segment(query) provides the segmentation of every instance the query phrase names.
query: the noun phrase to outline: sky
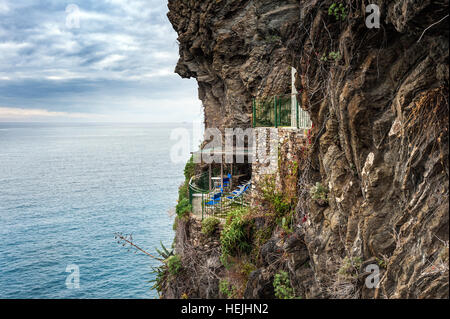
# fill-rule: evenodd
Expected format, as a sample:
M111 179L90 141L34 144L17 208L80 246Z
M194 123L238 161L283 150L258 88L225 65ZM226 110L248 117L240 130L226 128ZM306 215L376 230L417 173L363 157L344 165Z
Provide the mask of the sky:
M202 118L201 103L198 99L197 86L195 79L181 79L174 71L178 56L177 35L167 18L167 0L80 0L76 1L50 0L0 0L0 122L11 121L63 122L67 121L112 122L190 122Z

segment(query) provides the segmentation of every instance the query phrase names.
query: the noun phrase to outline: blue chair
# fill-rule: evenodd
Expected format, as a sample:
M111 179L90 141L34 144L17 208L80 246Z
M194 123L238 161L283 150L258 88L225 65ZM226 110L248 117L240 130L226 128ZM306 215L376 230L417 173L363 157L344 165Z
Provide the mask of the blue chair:
M226 178L224 178L224 186L229 186L231 182L232 176L231 174L228 174Z
M223 186L226 187L230 185L230 183L232 175L230 174L228 174L227 177L224 177L223 180ZM218 188L222 186L222 185L217 185L216 188Z
M204 204L211 206L216 204L221 201L221 200L223 193L223 189L221 189L219 193L214 194L212 200L209 201Z
M241 192L242 188L246 187L244 186L246 185L240 185L236 187L238 188L231 192L231 193L236 195L237 194Z
M237 190L236 190L231 193L235 195L229 196L226 197L229 199L235 199L243 195L244 192L249 188L250 184L251 183L246 183L248 184L243 185Z

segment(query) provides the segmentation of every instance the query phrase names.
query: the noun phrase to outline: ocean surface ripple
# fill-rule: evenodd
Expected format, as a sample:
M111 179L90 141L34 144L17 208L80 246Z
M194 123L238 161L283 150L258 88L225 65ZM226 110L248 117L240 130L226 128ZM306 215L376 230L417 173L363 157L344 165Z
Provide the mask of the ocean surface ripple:
M61 125L0 123L0 298L156 298L158 293L150 290L151 268L158 263L143 254L130 251L118 244L114 237L115 232L132 233L135 242L152 253L160 246L160 241L167 247L171 246L174 235L172 228L173 218L168 213L176 204L178 186L183 180L183 163L172 163L170 159L170 148L175 142L170 140L170 129L184 125L178 124L75 124ZM68 289L65 284L67 276L66 267L72 263L80 267L80 289Z

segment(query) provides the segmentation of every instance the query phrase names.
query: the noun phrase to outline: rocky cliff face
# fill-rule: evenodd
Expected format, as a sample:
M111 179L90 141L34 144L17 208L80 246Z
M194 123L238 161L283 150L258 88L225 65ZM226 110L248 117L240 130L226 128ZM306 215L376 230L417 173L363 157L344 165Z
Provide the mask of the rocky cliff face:
M448 18L438 22L447 15L448 1L374 0L381 10L381 29L368 29L365 24L365 6L359 1L335 1L344 4L345 16L328 15L328 10L334 1L194 0L169 0L169 18L179 35L180 57L176 70L182 77L195 77L199 84L199 97L204 102L206 127L250 126L251 98L289 92L291 65L298 69L296 85L301 95L302 105L310 114L313 121L312 142L307 158L300 166L298 185L298 202L295 212L293 234L286 238L278 228L274 229L269 239L261 246L257 268L248 278L243 296L250 298L274 297L272 282L277 269L286 269L296 295L309 298L448 298L448 243L449 239L448 190L449 173L448 160ZM368 289L365 284L365 266L377 263L381 272L379 289ZM313 199L305 190L317 182L327 188L327 201ZM217 281L207 291L191 295L213 298L218 296ZM181 297L169 287L165 292L166 297ZM220 278L223 268L218 265L213 275ZM177 236L178 246L183 239Z
M175 71L183 77L193 77L197 79L199 87L199 97L203 102L206 126L223 128L226 122L227 127L250 127L252 98L261 95L271 95L290 92L290 81L289 56L281 38L287 38L292 32L293 23L298 17L299 2L294 0L272 1L197 1L193 0L177 1L170 0L168 17L179 36L180 58Z

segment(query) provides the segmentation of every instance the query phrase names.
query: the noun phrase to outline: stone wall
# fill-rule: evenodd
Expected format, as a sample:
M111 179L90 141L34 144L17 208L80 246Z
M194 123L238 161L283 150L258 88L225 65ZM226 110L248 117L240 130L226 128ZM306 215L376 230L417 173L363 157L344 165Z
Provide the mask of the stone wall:
M260 128L255 128L255 147L254 158L252 164L252 206L258 206L258 198L261 198L261 187L264 183L266 178L275 178L276 188L280 191L286 191L286 177L292 175L294 170L298 170L299 164L309 144L307 133L303 130L288 127L278 128L270 128L262 127Z

